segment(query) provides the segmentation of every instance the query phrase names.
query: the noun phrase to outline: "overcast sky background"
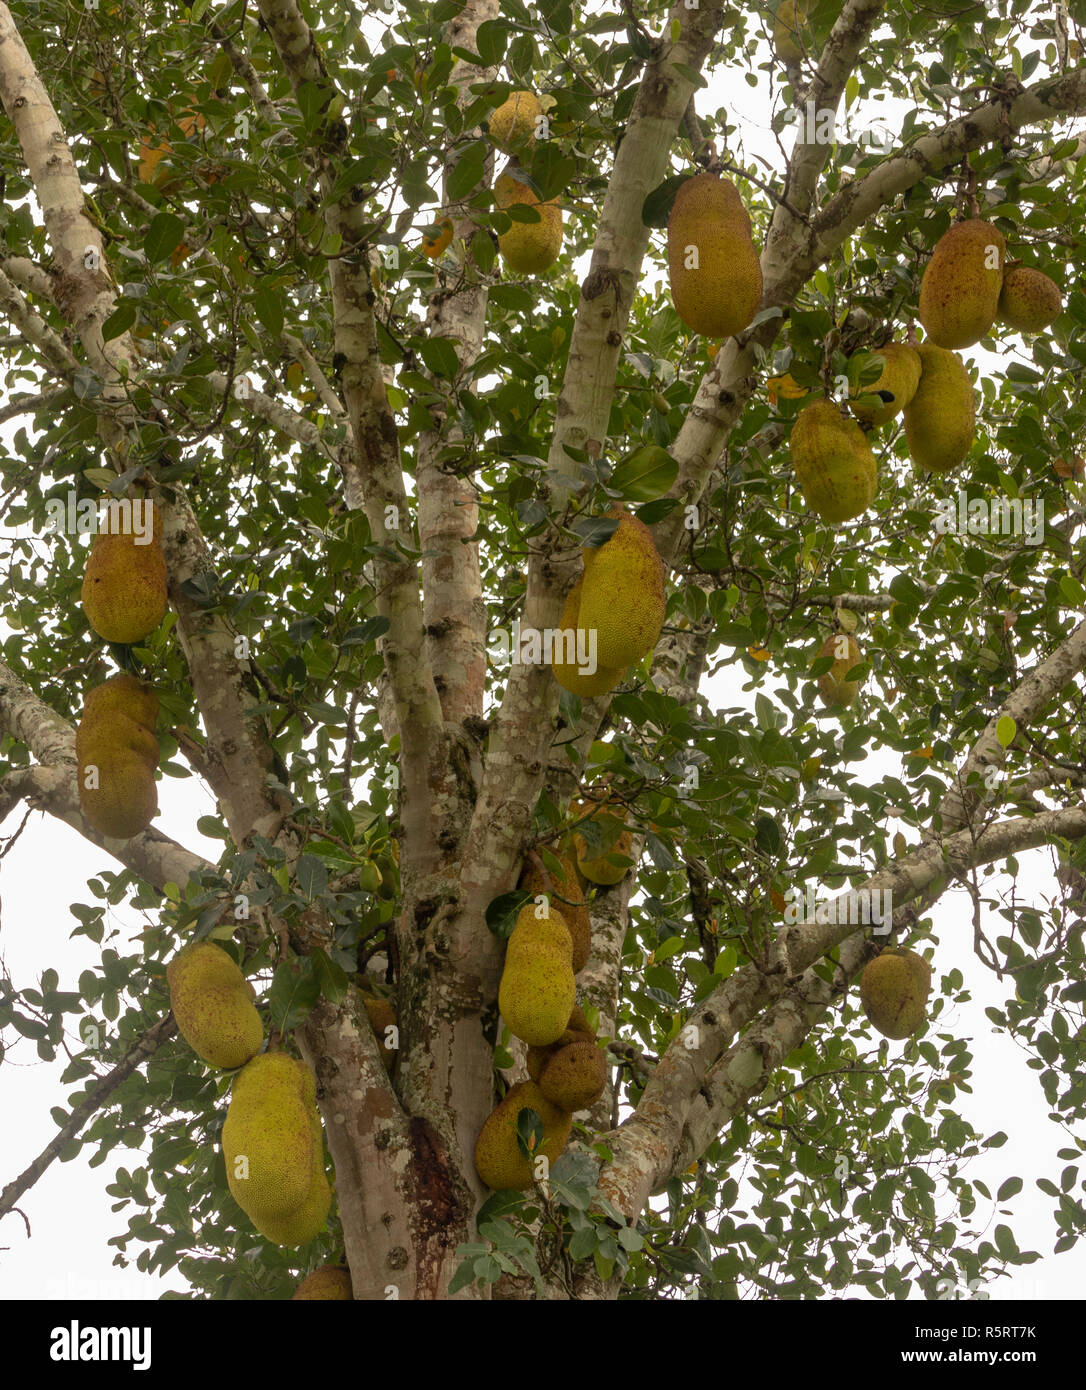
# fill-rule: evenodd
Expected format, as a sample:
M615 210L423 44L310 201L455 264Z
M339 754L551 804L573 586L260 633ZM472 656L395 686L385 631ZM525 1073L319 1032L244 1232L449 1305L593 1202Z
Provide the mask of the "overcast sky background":
M955 1106L983 1134L1005 1129L1009 1142L972 1162L967 1173L995 1190L1009 1175L1025 1179L1025 1189L1008 1204L1021 1249L1037 1249L1045 1258L993 1286L992 1297L1080 1298L1086 1288L1086 1248L1051 1256L1055 1234L1050 1199L1036 1189L1035 1178L1048 1177L1057 1183L1064 1164L1055 1151L1068 1145L1068 1135L1048 1119L1048 1106L1024 1055L1009 1037L997 1035L984 1014L985 1005L1003 1006L1008 989L973 958L969 897L962 890L946 892L934 912L937 974L960 968L974 998L940 1017L937 1030L971 1038L976 1055L971 1094L958 1091ZM31 1225L31 1239L15 1213L0 1221L0 1298L144 1299L186 1287L177 1272L163 1279L113 1267L108 1238L124 1231L131 1208L114 1215L106 1188L118 1166L139 1167L141 1155L118 1149L99 1168L90 1169L91 1144L72 1163L54 1163L20 1203ZM94 901L85 881L115 863L63 823L35 813L14 850L0 863L0 957L18 987L31 986L49 966L60 972L60 990L75 990L80 971L93 966L101 950L84 937L68 938L77 921L69 912L70 903ZM39 1062L33 1044L20 1040L0 1067L0 1189L27 1166L56 1133L49 1108L66 1103L67 1090L57 1083L65 1058L52 1065ZM779 163L769 118L774 87L764 71L755 90L734 70L716 75L699 104L706 111L727 100L741 128L744 154ZM215 810L210 792L195 776L189 780L160 779L158 827L195 852L216 859L222 846L195 831L197 817ZM1056 892L1050 854L1036 849L1019 856L1018 901L1040 904ZM703 689L713 707L753 706L753 691L743 691L745 673L736 665L707 680ZM875 96L852 110L852 127L899 129L903 108ZM1001 375L1011 357L1030 360L1017 339L1004 339L1000 356L976 348L965 352L985 374ZM140 913L124 905L107 911L107 922L120 933L114 947L123 953L144 924ZM853 770L863 782L903 772L899 756L879 749ZM0 828L9 837L24 813L20 806ZM667 293L652 273L642 286L647 292ZM983 1228L986 1210L981 1202L970 1224ZM985 886L996 893L1010 882L1002 875ZM0 427L10 440L20 420ZM1000 929L994 917L984 928L994 937ZM1002 1219L992 1207L988 1233ZM580 277L588 268L585 257L576 266ZM1082 121L1066 127L1081 134ZM6 528L0 536L24 535Z

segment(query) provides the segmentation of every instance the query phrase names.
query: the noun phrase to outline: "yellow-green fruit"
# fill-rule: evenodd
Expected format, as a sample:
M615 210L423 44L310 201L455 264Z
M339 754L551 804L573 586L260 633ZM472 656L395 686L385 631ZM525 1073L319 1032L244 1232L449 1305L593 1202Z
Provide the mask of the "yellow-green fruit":
M231 1099L221 1134L230 1192L259 1230L262 1222L290 1219L309 1199L314 1179L314 1134L307 1102L309 1089L296 1061L282 1052L256 1056L234 1079Z
M540 102L533 92L515 90L504 103L493 111L488 121L490 138L497 147L507 154L526 153L535 143L536 122L542 113Z
M857 418L874 426L881 426L897 416L913 398L918 387L921 373L921 361L915 349L905 344L889 343L873 351L884 358L884 367L878 379L873 383L862 387L860 393L865 396L887 391L893 399L879 407L868 407L854 403L849 407Z
M263 1041L263 1025L253 1002L255 992L230 955L212 942L200 942L183 949L169 964L166 971L172 1011L183 1038L204 1061L215 1067L233 1069L240 1067L257 1054Z
M540 221L513 221L509 230L498 235L498 245L503 261L508 269L519 274L534 274L544 272L557 260L563 240L562 212L557 200L541 202L528 184L514 178L506 171L495 181L494 194L498 207L505 210L517 203L533 209L539 214Z
M481 1181L492 1190L526 1189L532 1186L534 1177L532 1166L541 1154L552 1166L564 1150L572 1125L572 1117L549 1101L533 1081L525 1081L514 1085L487 1119L479 1135L475 1149L475 1165ZM545 1139L531 1162L521 1153L517 1143L517 1122L520 1111L526 1108L536 1111L543 1125Z
M863 659L859 645L850 634L839 633L832 636L823 644L818 653L819 658L831 656L835 659L829 669L817 678L823 704L833 709L853 705L859 690L859 682L845 680L849 671L860 665Z
M1020 333L1038 333L1050 326L1062 311L1062 297L1058 285L1048 276L1037 270L1021 267L1010 271L1004 278L998 305L998 316L1000 320Z
M538 1083L543 1094L560 1109L573 1113L591 1107L601 1098L605 1087L607 1071L605 1054L595 1041L575 1041L560 1049L543 1066Z
M827 522L838 523L860 516L873 502L877 486L876 462L867 439L857 423L846 418L832 401L824 398L814 402L801 411L792 428L790 447L795 476L807 505Z
M966 367L954 353L924 342L916 349L921 361L921 379L915 395L904 411L904 422L910 458L919 466L933 472L948 472L962 462L969 452L975 436L975 408L973 387Z
M945 349L957 349L975 344L990 332L996 317L1002 286L1006 250L1004 236L993 226L979 218L955 224L937 243L923 277L919 299L919 317L931 342Z
M597 664L596 669L591 675L582 674L581 668L575 661L555 660L552 664L552 674L561 687L583 698L590 698L609 693L622 681L626 668L611 668ZM559 625L561 631L576 633L581 626L579 619L580 602L583 585L583 578L576 583L566 599ZM556 647L556 654L561 656L576 655L575 647L572 652L564 639L560 652Z
M386 1070L390 1072L397 1055L397 1049L386 1042L387 1029L397 1027L397 1017L395 1007L390 1000L363 994L363 1001L368 1018L375 1035Z
M154 731L159 699L153 689L124 673L91 690L86 697L83 714L76 732L76 752L80 806L88 823L102 834L119 839L129 839L145 830L157 812L157 792L154 774L160 753Z
M596 1034L590 1027L579 1005L574 1005L565 1029L555 1042L546 1046L530 1046L526 1053L526 1063L529 1076L532 1080L538 1082L544 1068L551 1058L568 1045L578 1042L593 1042Z
M101 534L95 539L87 563L81 593L83 610L95 632L106 641L130 645L142 640L158 627L165 613L167 597L166 568L160 540L161 522L157 508L153 509L152 535L141 545L134 534Z
M648 527L621 508L612 507L606 516L619 518L619 525L603 546L582 548L584 567L577 625L588 633L595 632L596 658L601 667L621 670L641 660L655 646L663 624L666 608L665 569Z
M530 903L521 910L508 942L498 999L501 1014L512 1033L530 1045L545 1045L554 1041L564 1030L575 999L571 935L561 915L553 907L542 917L536 918L536 907Z
M776 13L773 30L773 45L778 58L784 63L798 63L804 55L800 41L801 32L806 24L806 13L804 7L796 4L796 0L781 0Z
M633 836L631 831L627 830L621 832L615 841L599 853L589 847L587 841L579 831L574 831L573 844L579 872L585 880L603 886L613 886L621 881L629 870L630 865L619 865L611 862L608 856L615 854L630 857ZM603 823L603 816L626 820L626 809L617 803L607 803L601 809L603 813L599 818L605 836L611 832ZM578 819L590 809L591 803L571 808Z
M926 1005L931 983L931 970L927 962L915 952L898 948L888 948L865 967L860 982L861 1003L868 1020L885 1037L897 1040L904 1039L920 1029L926 1017Z
M750 218L733 183L708 172L696 175L678 188L668 222L669 281L675 310L684 323L695 332L714 339L730 337L747 327L759 309L764 288L758 254L752 240Z
M568 929L572 944L572 969L576 975L587 965L591 948L591 929L588 905L578 879L575 863L564 857L560 859L562 873L551 876L551 886L547 885L543 872L530 864L526 866L519 886L534 895L543 894L554 895L550 899Z
M313 1272L298 1286L290 1301L309 1300L353 1300L353 1293L349 1269L341 1266L323 1265Z

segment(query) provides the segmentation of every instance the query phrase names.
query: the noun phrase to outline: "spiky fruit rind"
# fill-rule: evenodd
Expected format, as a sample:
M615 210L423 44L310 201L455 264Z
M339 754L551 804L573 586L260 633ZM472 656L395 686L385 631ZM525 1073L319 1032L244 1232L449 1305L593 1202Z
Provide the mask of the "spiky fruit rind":
M89 691L75 741L81 811L89 824L103 835L119 839L129 839L145 830L157 812L157 791L154 774L158 764L159 750L154 731L159 699L151 687L124 673Z
M847 673L862 662L862 654L858 644L851 634L833 634L818 651L818 658L830 656L834 658L833 663L829 669L818 677L818 685L823 703L829 708L841 708L850 706L854 703L859 691L859 682L845 680Z
M1020 333L1036 334L1049 327L1062 311L1062 296L1058 286L1048 275L1034 269L1020 267L1010 271L1005 275L998 304L998 319Z
M106 641L129 645L140 642L159 626L166 611L167 597L167 575L160 537L161 522L157 508L153 508L153 530L143 544L134 533L100 533L93 542L86 566L81 593L82 606L92 629Z
M536 139L536 124L542 112L541 104L535 94L529 91L516 90L490 114L488 125L490 137L497 148L510 155L526 153L534 146Z
M508 942L498 998L501 1014L513 1034L530 1045L545 1045L554 1041L563 1031L574 1003L575 985L572 964L572 938L564 919L553 907L539 918L534 904L528 904L520 912Z
M829 523L836 524L858 517L872 505L877 488L877 471L874 456L863 432L855 421L847 419L831 400L819 399L801 411L792 427L790 450L796 479L808 507Z
M879 377L874 383L863 386L861 394L870 395L883 391L891 393L893 399L880 407L867 407L854 403L849 407L858 419L877 427L887 423L898 415L912 400L918 387L921 373L921 361L915 350L907 344L889 343L872 351L882 356L885 364Z
M307 1104L306 1086L294 1059L283 1053L261 1054L250 1061L236 1077L221 1136L230 1192L259 1230L265 1224L284 1221L296 1214L309 1199L314 1177L314 1135ZM241 1161L247 1159L247 1172Z
M315 1270L300 1283L292 1296L291 1301L322 1300L353 1300L353 1291L349 1269L341 1266L325 1265Z
M578 830L573 833L572 842L579 873L586 881L602 886L613 886L620 882L629 870L630 865L619 865L610 861L609 856L615 854L629 857L632 846L632 831L626 830L621 832L615 841L600 853L589 847L588 842ZM602 804L589 802L571 805L571 813L579 819L594 808L601 811L605 816L626 821L627 811L619 802L609 802Z
M919 299L919 316L930 342L946 349L958 349L975 344L989 333L995 320L1002 286L1006 249L1004 237L998 229L981 219L973 219L953 225L938 242L923 276Z
M610 668L597 664L595 672L584 674L578 663L558 659L552 662L552 673L557 683L565 689L583 698L593 698L610 692L623 680L626 668ZM583 585L583 578L577 582L566 599L559 625L560 631L576 633L581 627L579 619L580 601ZM561 658L576 654L576 647L571 651L567 641L563 638L563 646L555 652Z
M539 1151L552 1166L564 1150L572 1125L572 1116L552 1104L533 1081L524 1081L514 1085L484 1123L476 1144L474 1156L477 1173L485 1185L495 1191L511 1189L525 1190L533 1185L532 1163L521 1153L517 1143L517 1122L520 1111L527 1108L538 1113L544 1128L544 1139Z
M619 525L603 546L582 548L584 570L578 610L578 626L586 632L595 632L597 663L606 669L624 669L639 661L654 648L663 625L667 603L664 565L647 526L622 508L614 507L606 515L618 518Z
M923 343L916 349L921 361L921 378L916 393L904 412L904 423L909 454L916 465L931 472L946 473L963 461L971 449L975 434L975 404L973 386L966 367L954 353L933 344Z
M241 1067L257 1054L263 1041L263 1025L253 1002L253 990L238 966L226 951L212 942L197 942L184 949L166 966L171 1008L182 1036L197 1055L212 1066L230 1070Z
M693 331L713 339L733 336L748 326L758 311L764 287L758 254L752 239L750 218L734 184L705 171L679 186L668 221L669 280L674 307L681 320ZM691 264L696 247L696 265Z
M861 1003L868 1020L885 1037L899 1041L910 1036L922 1028L926 1015L926 1005L931 983L930 965L915 952L899 948L889 948L867 964L861 977L860 986Z
M529 863L525 866L519 887L535 896L540 894L557 895L550 899L570 933L572 948L572 969L576 975L587 965L591 948L591 929L588 905L578 879L575 862L564 856L559 859L563 872L551 876L551 886L548 886L542 870Z
M513 221L509 229L498 236L499 250L506 268L519 274L539 274L550 268L558 258L563 240L563 225L561 208L556 199L541 202L528 183L515 179L507 172L498 177L494 187L494 195L498 206L504 210L518 203L536 210L541 220L529 222Z
M605 1088L607 1072L606 1057L601 1048L591 1039L572 1042L558 1049L542 1068L538 1083L543 1094L561 1109L572 1113L589 1108L599 1100Z

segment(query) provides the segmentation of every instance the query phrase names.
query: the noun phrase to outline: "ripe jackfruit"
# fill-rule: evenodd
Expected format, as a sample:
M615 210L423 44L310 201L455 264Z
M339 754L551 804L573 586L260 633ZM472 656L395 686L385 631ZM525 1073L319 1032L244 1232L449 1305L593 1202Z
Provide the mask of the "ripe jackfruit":
M803 56L802 34L807 18L803 4L797 5L795 0L781 0L776 13L773 29L773 46L778 59L785 64L798 63Z
M291 1301L308 1300L353 1300L353 1292L350 1273L346 1267L334 1265L323 1265L309 1275L299 1285L292 1296Z
M578 869L583 878L598 885L611 886L618 884L629 870L630 866L612 863L609 856L613 854L630 857L633 836L631 830L623 830L615 841L599 852L589 846L583 835L576 830L573 835L573 843ZM605 844L610 831L604 821L616 817L625 823L627 812L619 802L609 802L596 807L603 813L597 818L603 832ZM570 807L573 814L580 820L592 807L592 803Z
M536 918L536 906L530 904L522 908L508 942L498 998L501 1014L513 1034L529 1044L544 1045L552 1042L562 1033L574 1002L575 986L572 965L572 939L564 918L551 906L544 917Z
M915 395L903 412L909 455L918 466L933 472L946 473L962 462L971 448L975 432L975 408L973 387L966 367L954 353L932 344L923 343L916 349L921 361L921 379Z
M533 92L519 90L513 92L506 101L492 112L488 122L490 138L496 146L507 155L527 154L535 144L537 122L542 113L540 102Z
M1062 297L1058 285L1048 276L1037 270L1020 267L1008 272L1004 278L998 304L998 316L1001 321L1021 333L1039 333L1051 325L1062 311Z
M161 518L157 507L152 507L152 536L140 545L133 533L101 533L95 539L88 558L81 595L84 611L92 627L106 641L130 645L143 639L158 627L165 613L167 597L167 574L161 543Z
M562 1047L542 1067L538 1084L543 1094L561 1109L572 1113L589 1108L599 1100L605 1088L607 1073L606 1055L594 1040L579 1040Z
M759 257L752 240L750 219L734 184L705 171L679 186L668 221L669 280L674 307L681 320L693 331L711 338L728 338L749 326L761 303L763 284Z
M543 1155L551 1166L555 1163L566 1145L572 1125L572 1116L549 1101L533 1081L524 1081L514 1085L484 1123L475 1147L475 1167L482 1182L493 1190L526 1189L532 1186L534 1176L532 1168L539 1155ZM544 1126L544 1139L532 1162L524 1157L517 1144L517 1122L520 1111L526 1108L535 1111Z
M589 909L579 882L575 865L570 858L561 857L562 874L552 875L549 887L542 870L531 864L526 865L519 886L534 895L547 894L569 931L572 944L572 968L575 975L588 963L591 947L591 933Z
M529 1078L538 1083L545 1065L565 1047L576 1042L593 1042L596 1035L589 1025L580 1007L575 1004L572 1010L565 1029L553 1043L545 1046L530 1046L526 1053L526 1062Z
M497 180L494 187L494 196L499 208L506 210L517 204L536 210L540 220L528 222L514 220L509 230L498 235L499 250L507 269L520 274L534 274L544 272L557 260L563 240L562 212L556 198L542 203L528 184L517 179L507 170Z
M1002 285L1006 247L1003 235L993 226L979 218L955 224L937 243L923 277L919 299L919 317L931 342L945 349L957 349L973 345L990 332L996 317Z
M314 1238L326 1221L331 1196L324 1170L320 1123L316 1108L316 1082L310 1067L280 1052L255 1056L236 1077L221 1137L230 1191L258 1231L279 1245L300 1245Z
M818 677L819 690L824 704L831 708L847 707L853 705L859 690L859 682L845 680L849 671L860 665L863 659L859 645L850 634L838 633L827 639L818 652L818 658L832 656L834 660L830 668Z
M590 675L582 674L580 666L575 662L556 660L552 662L552 674L561 687L583 698L590 698L608 693L620 684L627 668L612 668L600 665L597 658L596 670ZM566 598L559 625L562 632L585 630L579 619L580 604L583 584L583 577L575 585ZM559 655L563 656L569 654L569 647L564 643Z
M390 1000L364 994L363 1001L368 1018L375 1035L386 1070L390 1073L397 1056L398 1049L386 1043L387 1029L397 1027L397 1016L394 1004Z
M849 407L857 418L875 426L881 426L897 416L913 398L920 380L921 364L917 351L907 344L888 343L873 350L884 359L884 366L878 380L859 389L862 395L872 395L882 392L889 393L893 399L879 407L869 407L854 403Z
M807 505L825 521L835 524L860 516L874 501L877 485L876 461L866 438L857 423L846 418L832 401L823 398L806 407L798 416L792 428L790 446L795 476Z
M665 569L647 526L621 508L612 507L606 515L619 518L619 526L602 546L582 548L584 568L578 615L578 627L596 634L596 658L601 667L621 670L641 660L656 645L666 613Z
M216 944L205 940L183 949L169 964L166 971L173 1014L183 1038L204 1061L215 1067L233 1069L240 1067L257 1054L263 1040L263 1025L253 1002L254 991L231 956Z
M926 1005L931 983L930 965L914 951L898 948L888 948L867 964L861 976L860 987L861 1002L867 1018L878 1031L888 1038L897 1040L906 1038L920 1029L926 1017Z
M91 690L86 697L82 718L76 732L76 751L80 805L88 824L106 836L126 840L145 830L157 813L157 789L154 775L160 754L154 732L159 700L153 689L124 673Z

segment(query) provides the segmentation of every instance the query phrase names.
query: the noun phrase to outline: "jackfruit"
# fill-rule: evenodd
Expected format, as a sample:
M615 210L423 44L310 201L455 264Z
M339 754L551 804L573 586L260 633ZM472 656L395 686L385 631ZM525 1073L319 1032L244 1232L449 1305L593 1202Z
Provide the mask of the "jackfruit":
M576 662L572 663L556 659L552 664L552 674L561 687L583 698L590 698L608 693L620 684L627 668L611 668L600 665L597 660L596 670L590 675L584 675ZM583 577L575 585L566 598L559 625L560 631L569 632L585 631L579 619L580 604L583 585ZM556 654L563 657L571 652L564 639L562 649L556 649ZM576 656L576 646L572 654Z
M530 904L522 908L508 942L498 998L501 1014L513 1034L529 1044L544 1045L552 1042L563 1032L575 999L571 935L561 915L552 906L542 918L537 918L535 905Z
M799 62L803 57L804 49L801 43L802 34L807 18L804 5L797 5L795 0L781 0L775 15L773 30L773 47L778 58L782 63L790 64Z
M900 948L888 948L867 964L861 976L860 987L861 1003L868 1020L885 1037L896 1040L905 1038L920 1030L926 1016L926 1005L931 983L931 971L928 962L913 951Z
M514 220L509 230L498 235L498 247L504 263L509 270L519 274L534 274L544 272L558 259L563 239L562 211L556 199L542 202L528 184L517 179L507 170L497 180L494 187L494 195L498 207L504 211L517 204L536 210L540 220L531 222Z
M133 533L101 533L95 539L88 558L81 595L83 609L93 629L106 641L130 645L143 639L158 627L166 611L167 593L167 574L161 543L161 518L157 507L152 507L152 536L140 545Z
M919 299L919 317L931 342L945 349L957 349L975 344L990 332L996 317L1002 286L1006 247L1003 235L993 226L979 218L954 224L937 243L923 277Z
M224 1069L234 1069L242 1066L258 1053L263 1040L263 1025L253 1002L255 996L252 987L230 955L216 944L205 940L186 947L169 964L166 971L172 1010L182 1037L206 1063Z
M556 1106L571 1113L589 1108L599 1100L605 1088L607 1073L606 1057L602 1049L593 1040L579 1040L562 1047L543 1066L538 1083L543 1094Z
M598 853L594 848L590 849L584 836L577 830L573 835L573 844L579 872L586 881L605 886L613 886L619 883L629 870L630 866L612 863L609 856L613 854L630 857L633 837L631 830L623 830L616 840ZM605 842L610 830L603 824L606 818L618 818L625 822L627 811L619 802L608 802L598 808L603 812L599 819ZM571 807L574 815L580 820L591 808L592 803Z
M921 379L915 395L904 411L904 422L909 453L915 464L932 472L945 473L960 464L970 451L975 436L975 408L973 387L966 367L954 353L932 344L923 343L916 349L921 361Z
M566 1145L572 1125L572 1116L549 1101L533 1081L515 1083L487 1119L478 1137L474 1154L476 1170L483 1183L493 1190L526 1189L532 1186L534 1175L531 1167L539 1155L545 1156L551 1166L555 1163ZM517 1122L520 1111L526 1108L535 1111L544 1126L544 1139L532 1161L524 1157L517 1144Z
M873 351L884 358L884 366L878 380L859 389L861 395L871 395L886 391L893 399L879 407L868 407L853 402L849 408L857 418L874 426L881 426L897 416L913 398L919 383L921 372L921 363L917 351L907 344L887 343Z
M533 92L521 90L513 92L504 103L493 111L488 122L490 138L495 145L506 154L512 155L528 153L535 144L537 122L542 113L540 102Z
M153 689L124 673L91 690L86 697L82 718L75 734L80 805L87 822L100 833L117 839L129 839L145 830L158 811L155 775L160 752L154 730L159 700Z
M551 1059L566 1046L578 1042L593 1042L596 1035L589 1025L580 1007L575 1004L572 1010L565 1029L553 1043L545 1046L529 1046L526 1053L526 1063L529 1076L531 1080L538 1082L544 1068Z
M353 1292L350 1273L346 1267L334 1265L324 1265L315 1270L300 1283L292 1296L291 1301L318 1300L353 1300Z
M832 401L824 398L815 401L799 414L792 428L790 445L795 477L807 505L825 521L836 524L859 516L872 505L877 487L876 462L867 439L857 423L846 418Z
M234 1079L231 1097L221 1135L230 1192L258 1229L268 1220L286 1220L298 1212L309 1200L314 1178L314 1136L308 1104L310 1090L296 1060L284 1053L266 1053L253 1058Z
M391 1072L399 1050L386 1042L387 1029L397 1027L397 1016L394 1004L390 1000L364 994L363 999L364 1006L379 1047L386 1071Z
M519 887L533 895L548 894L551 902L560 915L570 934L572 945L572 968L575 975L583 969L589 959L591 947L591 929L588 905L579 882L575 864L568 858L561 856L562 874L552 875L549 887L542 871L531 864L526 864Z
M998 304L998 316L1001 321L1021 333L1039 333L1051 325L1062 311L1062 297L1058 285L1048 276L1037 270L1020 267L1008 272L1004 277Z
M758 255L752 240L750 219L734 184L705 171L679 186L668 221L669 280L674 307L681 320L693 331L713 339L730 337L748 326L760 307L764 283Z
M656 645L666 613L665 569L647 526L620 507L611 507L605 515L619 518L619 526L602 546L582 548L584 568L577 625L588 633L596 632L596 662L609 669L623 669L641 660Z
M818 652L818 658L832 656L834 660L830 668L818 677L818 685L823 703L829 708L839 708L851 706L857 697L860 682L845 680L848 672L862 663L863 658L858 643L850 634L838 633L827 639Z

